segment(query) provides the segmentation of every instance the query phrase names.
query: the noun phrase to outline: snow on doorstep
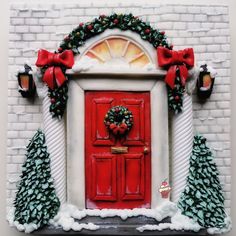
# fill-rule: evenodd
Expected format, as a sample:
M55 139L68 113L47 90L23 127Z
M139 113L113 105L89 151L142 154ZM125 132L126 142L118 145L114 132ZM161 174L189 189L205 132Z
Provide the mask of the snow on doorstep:
M165 229L176 230L190 230L196 232L198 232L201 228L201 226L188 217L181 214L180 210L179 209L173 217L171 217L171 223L161 223L157 225L145 225L137 228L138 231L142 232L146 230L156 230L160 231Z
M202 228L200 225L188 217L181 214L181 211L177 207L176 203L171 202L166 200L163 204L156 208L152 209L141 208L129 209L92 209L84 209L80 210L75 206L70 204L66 204L62 205L58 213L54 218L49 221L50 224L56 228L61 228L65 231L81 231L82 229L91 230L97 230L101 227L92 223L79 223L78 221L88 216L94 216L104 218L109 217L113 217L117 216L124 220L130 217L144 216L152 218L158 221L160 221L167 217L171 217L171 223L162 223L150 225L151 224L144 225L137 228L138 232L148 231L159 231L167 229L174 230L185 230L197 232ZM23 225L16 221L14 221L14 207L8 213L7 219L9 222L10 226L15 226L19 231L23 231L26 233L30 233L39 228L36 224L25 224ZM222 229L214 228L208 228L207 231L210 234L217 234L229 232L232 227L230 218L228 216L225 220L226 222L227 228Z
M71 229L75 231L80 230L80 227L85 224L80 224L74 220L80 220L87 216L94 216L103 218L108 217L112 217L117 216L124 220L130 217L144 216L156 219L158 222L165 218L174 216L178 210L176 204L169 201L165 201L160 207L153 209L140 208L119 210L121 209L100 209L102 210L96 209L92 210L88 209L79 210L77 207L69 204L63 204L58 213L50 223L55 227L62 227L64 231L68 231ZM95 230L100 227L90 223L85 227L90 230Z

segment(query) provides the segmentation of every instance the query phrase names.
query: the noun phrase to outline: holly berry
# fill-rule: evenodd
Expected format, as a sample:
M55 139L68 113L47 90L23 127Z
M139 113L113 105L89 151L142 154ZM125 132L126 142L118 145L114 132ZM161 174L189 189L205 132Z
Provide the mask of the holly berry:
M170 46L170 49L173 49L174 45L172 43Z
M118 19L114 19L113 22L114 24L118 24L119 22L119 20Z
M58 49L58 52L62 52L63 50L60 46Z
M51 98L51 100L50 100L53 105L56 101L55 98Z
M105 18L107 16L105 14L101 14L100 17L101 18Z
M159 33L163 34L161 35L165 35L165 31L163 31Z
M69 36L65 36L64 40L67 41L71 38Z
M146 29L145 32L145 34L149 34L150 33L150 29Z
M79 27L83 27L84 23L82 21L79 25Z
M177 95L175 97L176 102L177 101L181 98Z
M91 24L87 26L88 31L89 30L92 30L93 29L93 25Z

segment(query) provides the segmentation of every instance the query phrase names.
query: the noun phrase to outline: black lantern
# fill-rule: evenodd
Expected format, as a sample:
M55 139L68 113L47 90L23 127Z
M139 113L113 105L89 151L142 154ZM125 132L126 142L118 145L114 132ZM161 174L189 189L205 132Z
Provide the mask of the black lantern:
M25 64L24 66L24 70L20 71L17 75L19 87L19 92L20 92L22 96L27 98L34 97L36 90L35 82L34 82L32 73L32 69L29 65Z
M200 73L197 82L197 94L200 99L205 99L209 98L212 92L215 78L214 78L210 72L208 67L207 64L205 64L200 66Z

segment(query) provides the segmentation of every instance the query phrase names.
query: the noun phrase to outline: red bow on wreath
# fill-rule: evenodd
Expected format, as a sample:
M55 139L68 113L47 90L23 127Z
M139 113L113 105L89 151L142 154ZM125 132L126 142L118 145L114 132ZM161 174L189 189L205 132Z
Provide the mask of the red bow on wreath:
M112 125L111 123L109 128L112 130L113 134L117 135L118 133L120 134L124 134L128 128L126 124L124 123L119 124L121 125L117 125L113 123Z
M183 86L185 86L185 83L188 76L188 68L194 66L194 53L192 48L188 48L183 50L176 51L167 49L167 48L162 47L158 47L157 49L158 65L162 67L167 67L168 69L165 79L165 81L173 90L175 83L176 73L177 69L179 69L180 77L182 85Z
M46 50L40 49L38 52L38 57L36 62L36 66L40 67L44 67L46 66L48 67L45 72L43 77L43 81L47 84L49 88L54 89L55 87L55 82L59 88L67 79L64 74L61 68L62 66L66 68L72 68L72 67L74 63L74 59L73 52L70 50L65 50L64 52L60 53L53 53L49 52Z

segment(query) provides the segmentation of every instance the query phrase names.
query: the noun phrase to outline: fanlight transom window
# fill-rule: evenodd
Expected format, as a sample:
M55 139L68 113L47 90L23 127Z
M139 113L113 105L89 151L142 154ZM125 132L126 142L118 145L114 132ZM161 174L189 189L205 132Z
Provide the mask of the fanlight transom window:
M148 54L138 45L133 41L127 38L119 36L111 36L113 37L106 38L92 46L91 48L86 51L85 51L84 55L92 59L98 60L97 61L101 64L112 64L127 65L130 67L137 67L141 68L151 63L153 63L152 62Z

